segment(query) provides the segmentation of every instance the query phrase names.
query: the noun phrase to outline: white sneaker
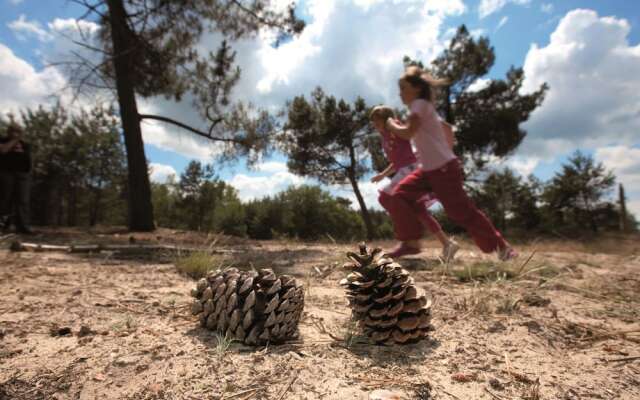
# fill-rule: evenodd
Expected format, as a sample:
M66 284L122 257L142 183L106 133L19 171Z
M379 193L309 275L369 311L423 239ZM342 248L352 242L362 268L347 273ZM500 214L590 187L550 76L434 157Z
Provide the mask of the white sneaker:
M504 247L498 248L497 252L499 260L504 262L518 258L518 254L515 249L509 246Z
M447 263L453 260L455 255L461 247L454 241L450 239L447 245L443 247L441 258L443 262Z

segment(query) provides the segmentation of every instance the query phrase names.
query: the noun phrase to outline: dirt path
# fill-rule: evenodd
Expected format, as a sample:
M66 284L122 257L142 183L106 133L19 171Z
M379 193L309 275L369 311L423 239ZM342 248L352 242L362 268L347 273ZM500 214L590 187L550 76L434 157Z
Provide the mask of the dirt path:
M250 348L234 343L224 352L214 334L201 329L188 311L190 300L188 294L195 281L178 273L173 264L150 259L118 259L113 254L77 255L62 253L14 253L0 249L0 399L367 399L370 392L380 388L395 391L407 399L640 399L640 359L630 359L640 356L640 258L637 248L627 246L624 255L579 251L563 243L522 247L524 259L509 265L495 265L492 257L479 254L469 243L447 271L436 259L437 251L433 242L419 257L402 261L417 281L434 299L433 339L414 345L385 347L363 344L357 335L352 341L333 340L325 331L339 337L349 336L349 309L337 281L345 275L340 268L345 250L355 250L354 246L268 242L217 241L215 249L241 250L242 262L257 268L271 266L279 273L291 273L308 286L299 341L276 347ZM105 240L111 243L129 239L127 235L82 236L86 241ZM522 268L523 260L536 248L532 260Z

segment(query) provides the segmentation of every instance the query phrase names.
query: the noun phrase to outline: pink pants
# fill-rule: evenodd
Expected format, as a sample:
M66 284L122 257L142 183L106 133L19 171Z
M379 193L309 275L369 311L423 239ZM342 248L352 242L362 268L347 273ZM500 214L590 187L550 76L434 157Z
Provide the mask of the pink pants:
M402 226L397 224L394 219L394 213L391 212L390 208L393 208L392 197L392 193L400 182L407 176L411 175L415 168L409 168L405 167L398 170L396 174L388 185L385 186L379 193L378 201L388 211L391 216L396 237L402 234ZM442 229L438 222L428 211L428 207L436 201L429 193L417 200L417 203L422 204L422 208L424 212L419 215L421 225L420 228L421 232L420 237L422 236L423 227L426 226L431 233L439 233Z
M484 252L489 253L506 244L500 233L483 213L479 211L464 190L463 185L464 180L461 165L457 158L445 164L442 168L432 171L416 170L401 181L395 188L388 202L388 210L392 217L397 239L403 241L421 239L423 229L422 224L426 217L427 211L419 199L429 192L433 191L450 219L465 228L476 244Z

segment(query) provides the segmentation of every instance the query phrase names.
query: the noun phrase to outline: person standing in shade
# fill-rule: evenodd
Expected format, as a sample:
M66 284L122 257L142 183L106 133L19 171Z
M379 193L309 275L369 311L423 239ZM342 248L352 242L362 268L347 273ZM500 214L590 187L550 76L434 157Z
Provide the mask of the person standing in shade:
M23 139L23 132L21 127L13 123L7 127L6 137L0 139L0 228L6 232L14 223L18 234L32 234L29 224L30 178L32 165L30 147Z

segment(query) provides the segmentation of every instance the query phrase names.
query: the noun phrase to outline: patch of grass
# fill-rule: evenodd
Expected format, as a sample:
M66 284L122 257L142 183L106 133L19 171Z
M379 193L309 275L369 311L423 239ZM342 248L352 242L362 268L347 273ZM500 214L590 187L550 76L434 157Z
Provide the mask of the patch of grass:
M522 399L525 400L539 400L541 399L540 388L540 383L538 379L536 381L531 383L530 385L525 388L522 394Z
M216 332L215 335L216 340L216 344L215 351L219 358L223 358L225 354L233 342L237 341L236 340L225 335L219 332Z
M517 262L510 262L506 263L487 261L479 261L469 265L465 265L463 269L456 269L452 271L452 275L462 282L475 282L498 283L506 281L521 279L532 276L549 279L556 277L561 273L561 269L553 265L547 264L542 264L534 267L526 268L527 265Z
M479 261L464 267L464 269L458 269L452 270L452 274L462 282L490 281L510 279L515 277L516 273L505 265L495 263L488 261Z
M344 328L344 344L347 349L351 349L354 344L359 343L368 342L368 338L362 334L360 329L356 320L352 317L345 323Z
M179 257L175 260L175 264L178 271L194 279L199 279L203 277L211 270L218 269L224 261L223 257L216 256L203 251L193 252L183 257Z
M498 304L496 308L496 312L502 314L511 314L517 311L520 306L521 300L514 297L510 294L506 295L508 296L502 297L499 301L498 299Z
M134 331L137 329L138 325L137 321L128 313L125 318L117 321L111 325L111 329L117 332L124 331Z
M488 290L478 289L477 283L468 295L460 297L454 299L453 306L454 309L461 312L465 312L471 314L477 314L484 315L491 314L492 310L491 306L493 295Z

